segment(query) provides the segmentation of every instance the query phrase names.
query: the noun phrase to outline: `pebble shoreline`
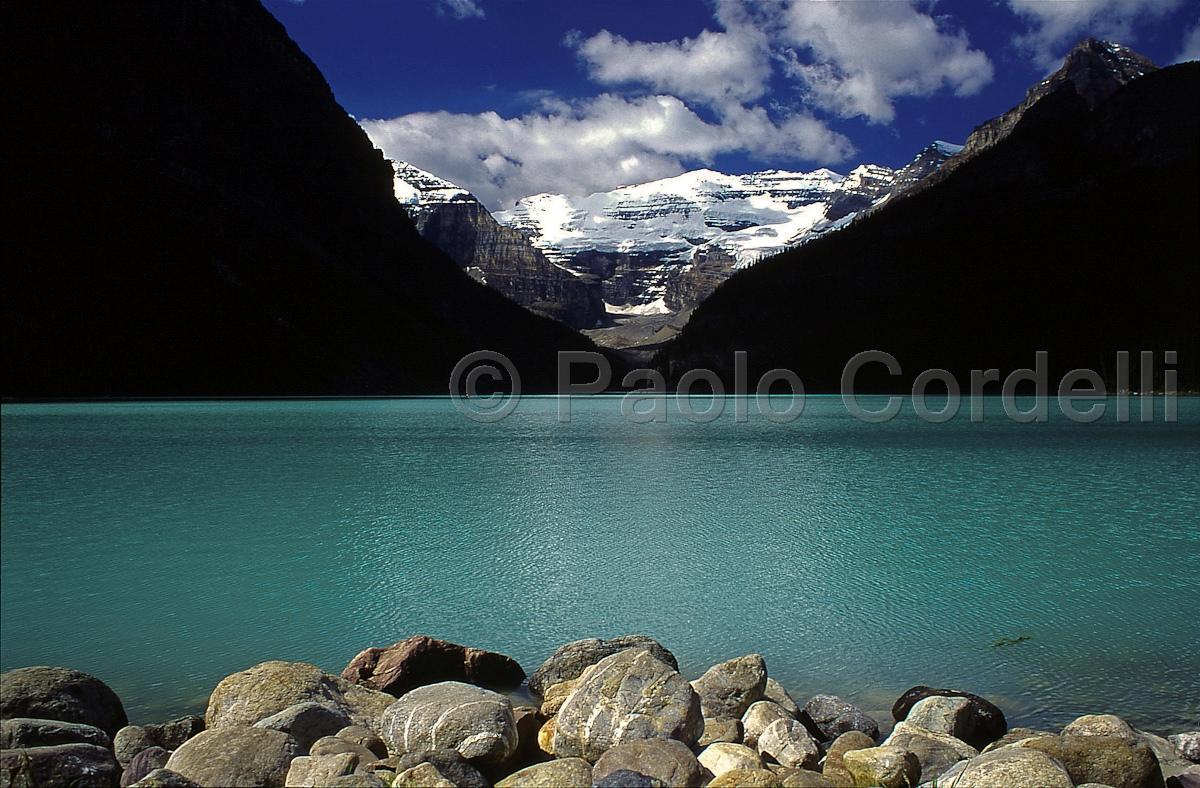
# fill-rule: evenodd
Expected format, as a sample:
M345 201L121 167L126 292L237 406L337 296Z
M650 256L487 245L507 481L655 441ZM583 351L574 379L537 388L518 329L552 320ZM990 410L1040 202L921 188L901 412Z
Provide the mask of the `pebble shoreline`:
M205 714L142 727L129 725L119 697L96 677L63 668L30 666L0 675L0 788L31 786L319 786L475 788L628 788L760 786L764 788L905 788L947 786L962 788L1200 788L1200 730L1163 737L1137 730L1110 714L1084 715L1057 732L1008 727L1002 710L981 696L953 689L916 686L895 701L890 732L864 712L834 695L818 695L800 704L769 676L764 658L754 653L715 665L693 682L685 680L671 651L646 636L580 640L562 646L530 675L508 656L418 635L385 648L366 648L337 677L305 663L269 661L224 678L211 693ZM526 690L533 704L514 706L512 691Z

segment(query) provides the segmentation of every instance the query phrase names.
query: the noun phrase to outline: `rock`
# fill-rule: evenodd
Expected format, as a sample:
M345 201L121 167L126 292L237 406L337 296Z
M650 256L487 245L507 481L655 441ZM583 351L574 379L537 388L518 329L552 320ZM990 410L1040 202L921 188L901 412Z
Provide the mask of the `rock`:
M936 689L925 686L916 686L905 692L895 703L892 710L894 721L899 722L905 720L913 706L927 697L936 696L965 698L969 701L966 707L961 713L961 731L953 734L978 750L1007 733L1007 723L1002 711L992 703L979 696L954 690Z
M114 691L97 678L78 671L56 667L40 666L16 669L0 675L0 718L29 718L56 720L95 726L111 737L129 722L124 709Z
M821 734L820 741L832 741L842 734L852 730L861 732L875 740L880 735L877 722L853 705L835 696L829 695L817 695L808 701L803 710L810 718Z
M648 650L655 657L677 671L679 666L673 654L651 638L639 635L635 635L605 640L591 638L568 643L555 651L529 678L528 687L536 699L542 700L546 689L561 682L579 678L587 668L614 654L633 648Z
M1164 778L1168 778L1186 770L1194 764L1181 756L1180 752L1168 739L1138 730L1134 730L1138 740L1149 746L1154 753L1160 765Z
M839 736L829 747L823 764L823 775L836 786L843 786L847 788L854 788L854 778L846 768L844 764L844 753L854 750L865 749L875 746L875 741L870 737L858 731L850 731Z
M1062 736L1079 735L1102 736L1110 736L1120 738L1132 744L1140 740L1131 726L1118 716L1109 714L1102 715L1084 715L1069 723L1062 731Z
M777 704L794 717L798 718L801 713L801 709L795 701L785 689L776 681L768 676L766 683L763 699L771 701Z
M718 742L737 743L742 743L743 737L743 728L741 720L728 718L705 718L703 732L696 746L702 748Z
M80 743L91 744L108 749L113 746L108 734L95 726L54 720L30 718L12 718L0 721L0 749L13 749L48 746L61 744Z
M820 747L799 721L790 718L778 720L772 723L759 735L756 746L759 752L770 757L784 767L816 769L820 758Z
M54 745L4 750L0 752L0 785L15 788L108 788L119 785L122 769L110 750L93 744L83 743L69 743Z
M1049 732L1026 728L1019 727L1010 729L1004 736L988 745L982 752L987 753L999 748L1016 744L1029 738L1048 736L1056 735Z
M518 740L512 704L506 697L474 685L458 682L443 682L416 688L391 704L384 712L380 732L390 751L400 754L443 748L457 749L464 757L486 764L497 764L509 758L516 751Z
M325 736L313 742L307 750L307 755L315 757L347 753L355 755L361 765L369 765L379 760L375 754L363 745L338 736Z
M1181 773L1173 776L1166 781L1167 788L1200 788L1200 766L1193 766Z
M1072 788L1073 783L1067 772L1058 761L1042 752L1018 746L1011 746L990 752L957 764L940 777L937 784L962 788Z
M555 756L553 744L555 729L555 718L552 717L543 724L539 730L537 736L538 747L540 751L551 757Z
M537 708L529 706L514 707L514 717L518 740L517 749L511 762L505 765L511 771L539 761L543 759L538 743L538 734L546 719Z
M156 742L146 729L142 726L129 725L121 728L113 738L112 744L116 758L123 767L127 767L134 757L142 751L151 747L158 746Z
M746 770L739 770L735 769L724 773L709 783L707 788L783 788L783 780L774 773L766 769Z
M525 677L525 672L516 661L504 655L475 648L467 647L421 635L409 638L385 648L368 648L358 654L341 673L342 679L399 697L416 687L448 681L472 684L495 690L510 690L519 686Z
M643 774L629 770L617 770L606 775L602 778L593 782L593 788L670 788L666 783Z
M750 747L756 747L759 737L774 721L794 719L784 708L771 701L760 701L751 705L741 719L743 730L743 743Z
M278 661L268 661L227 677L220 682L211 694L205 717L208 730L243 725L248 726L297 704L312 701L343 711L356 724L378 731L383 710L395 700L394 696L356 685L344 679L330 675L311 665Z
M879 788L908 788L917 784L920 776L920 766L915 755L895 747L879 746L846 751L843 756L843 764L854 780L855 786L879 786Z
M888 738L882 744L896 747L916 755L921 767L920 780L926 782L936 779L955 764L960 761L976 757L980 753L969 745L953 736L928 730L904 721L897 724Z
M1200 731L1195 731L1172 735L1167 737L1169 742L1174 745L1182 757L1194 763L1200 763Z
M752 704L763 699L766 685L767 673L765 662L759 654L752 654L716 664L691 685L700 697L704 717L741 717Z
M289 788L322 788L335 778L352 773L358 765L358 756L349 752L318 756L301 756L292 760L284 784Z
M556 757L582 757L593 763L611 747L627 742L650 738L676 739L688 746L695 744L703 730L700 699L691 686L677 671L644 649L620 651L599 661L584 672L579 685L563 705L555 721L553 747Z
M1031 738L1016 746L1043 752L1060 762L1074 783L1094 782L1109 785L1113 788L1162 788L1164 780L1158 761L1150 747L1141 741L1130 742L1121 736L1083 735L1067 735Z
M386 745L380 736L373 731L361 726L351 725L340 730L334 735L338 738L363 747L380 759L387 758L389 754Z
M565 758L532 765L514 773L497 782L494 788L560 788L564 786L590 786L592 782L592 765L582 758Z
M160 746L170 751L178 749L184 742L206 729L204 718L193 715L189 715L172 720L165 723L145 725L144 728L156 745Z
M202 785L227 786L283 786L292 760L302 754L301 748L291 736L278 731L256 728L246 725L238 725L206 730L190 739L171 755L166 768Z
M127 764L120 778L120 787L124 788L140 781L156 770L165 768L170 755L169 751L157 745L153 745L138 752Z
M728 771L735 769L752 770L765 768L764 763L756 751L744 745L725 742L719 742L709 745L702 750L698 757L699 763L716 777Z
M202 788L198 784L177 773L164 768L155 770L138 782L133 784L130 788Z
M557 714L562 705L578 685L580 679L573 679L555 684L545 689L544 696L540 706L542 713L549 717Z
M668 786L684 788L701 785L701 768L700 763L689 747L678 740L656 738L621 743L610 748L598 759L593 770L593 781L599 782L612 772L624 770L632 771L660 781Z
M933 732L953 736L964 729L968 716L967 709L969 702L966 698L958 697L930 696L917 702L910 710L904 721L914 726Z
M306 701L294 705L254 723L254 727L280 731L291 735L306 752L315 741L325 736L331 736L352 723L345 711L312 701Z
M805 769L788 769L781 772L775 772L782 780L783 788L837 788L834 783L829 780L821 773Z
M425 762L397 774L391 784L395 788L455 788L455 784L442 775L434 765Z
M444 776L459 788L488 788L489 782L480 771L473 766L456 749L445 748L405 754L398 759L395 769L398 773L412 768L423 763L430 763Z
M332 779L326 783L326 788L388 788L389 784L375 774L359 772L337 777Z

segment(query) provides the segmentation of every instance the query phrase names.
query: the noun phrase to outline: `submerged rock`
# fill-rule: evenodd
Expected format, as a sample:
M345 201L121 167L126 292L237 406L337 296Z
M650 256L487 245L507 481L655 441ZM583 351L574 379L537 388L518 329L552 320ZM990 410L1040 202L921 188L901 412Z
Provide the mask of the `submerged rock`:
M38 666L16 669L0 675L0 717L45 719L84 724L99 728L111 738L129 722L122 704L114 691L98 678L82 672L58 667Z

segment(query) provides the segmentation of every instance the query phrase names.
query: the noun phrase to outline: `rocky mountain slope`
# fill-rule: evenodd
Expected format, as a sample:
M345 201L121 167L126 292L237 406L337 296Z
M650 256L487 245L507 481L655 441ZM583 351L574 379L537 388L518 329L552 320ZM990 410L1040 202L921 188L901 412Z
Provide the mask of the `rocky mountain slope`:
M1200 289L1200 187L1200 64L1188 63L1154 71L1113 45L1085 42L1068 59L1065 73L1088 73L1089 78L1052 80L1030 93L1041 95L1014 120L1010 115L982 127L1002 130L948 173L943 165L920 189L844 229L738 273L696 309L681 336L661 353L657 363L672 379L697 366L717 370L731 382L735 351L748 351L750 381L771 368L788 368L800 375L809 392L838 390L844 365L858 352L875 349L893 353L904 373L892 378L877 364L859 379L859 390L905 391L923 369L948 369L968 394L972 370L1032 368L1038 351L1048 351L1050 386L1071 369L1093 369L1114 392L1117 351L1155 351L1157 388L1162 386L1165 351L1177 351L1178 384L1185 390L1200 387L1200 351L1194 300ZM1096 51L1111 71L1111 80L1089 68L1076 72L1072 62L1092 61ZM1125 81L1101 98L1086 87ZM1132 80L1127 66L1145 74Z
M472 277L532 311L557 319L575 328L589 329L605 322L605 311L600 280L592 274L575 272L552 262L517 231L500 224L473 195L449 182L404 162L394 162L394 192L423 237L445 252Z
M5 3L0 10L0 127L4 189L0 242L7 273L3 296L3 393L7 396L136 396L445 392L452 367L464 354L485 348L509 354L530 389L554 386L556 350L594 347L562 324L534 316L471 278L419 234L394 198L392 169L336 101L320 72L257 0L116 0L106 3L64 0L54 3Z

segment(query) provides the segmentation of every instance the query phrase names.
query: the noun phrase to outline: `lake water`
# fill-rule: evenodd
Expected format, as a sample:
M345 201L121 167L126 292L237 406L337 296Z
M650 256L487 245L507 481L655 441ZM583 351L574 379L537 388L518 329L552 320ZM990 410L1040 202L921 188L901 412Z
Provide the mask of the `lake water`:
M809 397L803 416L788 425L768 422L751 403L749 421L738 424L731 409L711 424L692 423L671 406L666 424L633 424L621 415L619 397L575 399L570 423L558 422L556 399L526 397L509 419L484 425L461 416L448 399L335 400L3 405L2 415L2 669L49 663L92 672L117 690L135 723L201 711L220 678L267 659L305 660L337 674L358 651L421 633L510 654L530 673L560 644L583 637L646 633L672 649L689 679L721 660L756 651L800 702L819 691L841 695L882 718L899 693L916 683L960 688L996 699L1014 725L1059 726L1083 713L1116 712L1140 727L1164 733L1197 727L1200 707L1200 399L1180 398L1178 423L1140 422L1118 423L1112 413L1087 426L1066 420L1052 402L1049 423L1017 424L989 399L984 421L929 424L907 409L884 425L859 422L836 397Z

